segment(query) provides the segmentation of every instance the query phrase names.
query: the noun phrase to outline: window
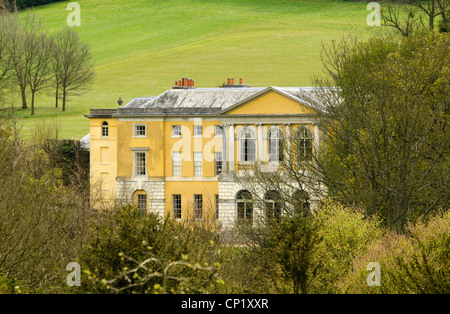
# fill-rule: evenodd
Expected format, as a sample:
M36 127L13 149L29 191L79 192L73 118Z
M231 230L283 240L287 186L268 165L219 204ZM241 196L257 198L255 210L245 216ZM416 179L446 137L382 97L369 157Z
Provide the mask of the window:
M215 194L215 216L216 220L219 219L219 195L217 194Z
M134 137L146 137L146 125L144 124L134 124Z
M202 176L202 152L194 152L194 176Z
M312 152L312 148L313 138L312 132L309 128L305 127L301 127L297 129L296 134L296 152L298 161L311 161L313 156Z
M202 125L194 125L194 136L201 137L202 135Z
M181 137L181 126L179 125L173 125L172 128L172 138L176 138Z
M146 175L146 152L135 152L135 173L137 176L142 175Z
M176 219L181 219L181 212L182 214L181 205L181 195L179 194L174 194L172 195L173 205L173 218Z
M246 190L242 190L237 193L236 197L237 207L237 217L239 222L251 222L253 218L253 203L252 196L250 192Z
M305 216L309 215L310 213L309 195L305 190L301 189L297 189L292 195L292 203L294 211L294 214Z
M218 125L213 126L215 127L214 129L215 137L221 137L222 135L222 127Z
M275 221L279 221L281 214L281 200L279 192L274 190L272 190L267 192L264 198L264 199L266 206L266 216L268 221L271 222Z
M220 174L222 171L222 152L215 152L215 174L216 176Z
M172 176L181 176L181 152L172 152Z
M137 197L137 205L140 210L144 213L147 213L147 195L145 194L138 194Z
M268 160L271 161L279 162L283 161L283 135L282 131L278 127L274 127L269 130L267 138L268 138Z
M254 132L249 129L245 129L242 133L240 137L240 161L255 161L255 136Z
M101 131L102 137L108 137L109 135L108 123L105 120L102 124L102 133Z
M203 217L203 204L202 195L200 194L195 194L194 197L194 219L197 220L201 220Z

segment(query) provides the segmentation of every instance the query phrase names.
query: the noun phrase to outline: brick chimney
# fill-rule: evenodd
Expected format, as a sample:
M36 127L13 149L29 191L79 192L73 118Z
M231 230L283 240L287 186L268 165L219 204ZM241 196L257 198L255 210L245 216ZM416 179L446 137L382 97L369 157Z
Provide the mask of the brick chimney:
M184 77L179 80L175 81L175 86L173 86L173 89L182 89L195 88L194 81L192 78Z

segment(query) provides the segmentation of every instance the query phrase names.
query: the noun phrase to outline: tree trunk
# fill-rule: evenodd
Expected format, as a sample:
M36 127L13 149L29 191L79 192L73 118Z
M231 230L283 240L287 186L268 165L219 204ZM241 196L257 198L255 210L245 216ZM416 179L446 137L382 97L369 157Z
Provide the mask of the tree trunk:
M56 84L56 93L55 91L56 95L55 104L55 108L58 108L58 102L59 94L58 87L59 89L59 84Z
M32 91L32 95L31 106L31 115L35 115L34 105L35 91Z
M24 86L22 87L21 88L22 104L22 109L28 109L26 97L26 87Z
M64 86L63 89L63 102L62 111L65 111L66 95L66 90Z

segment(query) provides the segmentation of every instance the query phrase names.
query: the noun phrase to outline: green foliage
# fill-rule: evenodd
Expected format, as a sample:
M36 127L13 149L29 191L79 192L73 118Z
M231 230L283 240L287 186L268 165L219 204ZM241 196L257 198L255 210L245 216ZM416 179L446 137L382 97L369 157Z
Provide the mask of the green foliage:
M409 227L407 235L388 232L381 238L373 243L368 251L354 260L354 271L341 282L342 291L348 293L422 293L443 294L450 292L450 233L450 214L448 213L437 215L427 222L423 221ZM376 262L380 264L381 272L381 286L369 286L364 282L367 275L366 265L371 262Z
M174 293L187 292L192 293L207 292L213 292L216 286L221 284L217 276L217 270L220 260L220 255L215 242L215 233L202 227L186 226L168 219L162 219L154 214L143 215L135 206L125 205L100 214L91 225L91 233L89 241L80 253L80 262L84 275L81 288L84 292L105 293L117 292L126 293Z

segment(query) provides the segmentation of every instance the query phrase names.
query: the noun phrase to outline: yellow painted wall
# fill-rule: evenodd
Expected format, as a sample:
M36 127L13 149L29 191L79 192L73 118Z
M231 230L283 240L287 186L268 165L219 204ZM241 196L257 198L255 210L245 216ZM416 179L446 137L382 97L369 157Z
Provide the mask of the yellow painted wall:
M181 194L182 210L182 215L181 220L192 220L193 216L193 212L194 194L203 194L203 216L205 220L213 220L215 216L215 194L218 194L218 181L206 182L190 182L176 181L174 182L166 182L165 215L172 217L173 201L172 194Z
M253 114L257 113L266 114L311 114L315 112L306 106L302 105L297 102L290 99L273 91L269 92L255 99L250 102L236 108L226 114Z
M115 179L117 175L117 168L118 164L117 159L117 121L114 119L90 119L90 169L91 198L94 203L101 198L105 205L107 205L115 200L116 196L116 184ZM102 137L102 124L105 120L108 124L109 133L107 137Z

